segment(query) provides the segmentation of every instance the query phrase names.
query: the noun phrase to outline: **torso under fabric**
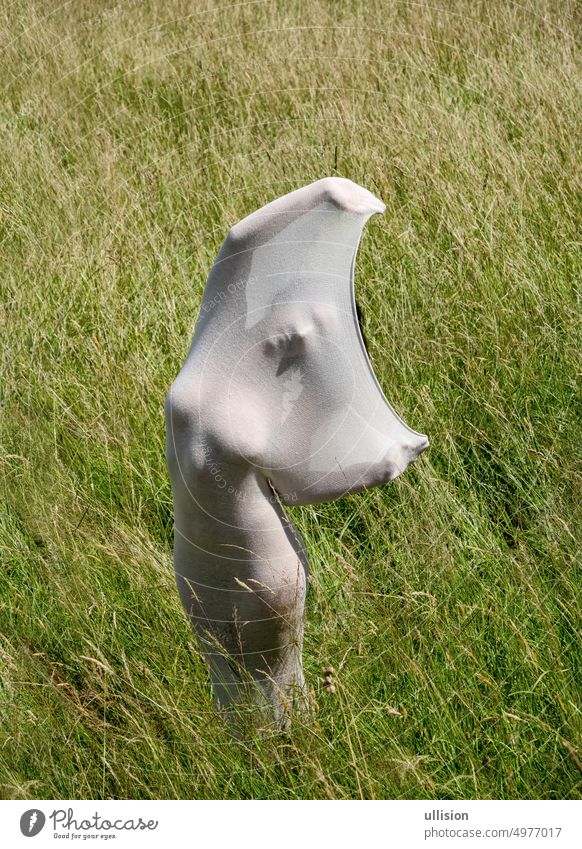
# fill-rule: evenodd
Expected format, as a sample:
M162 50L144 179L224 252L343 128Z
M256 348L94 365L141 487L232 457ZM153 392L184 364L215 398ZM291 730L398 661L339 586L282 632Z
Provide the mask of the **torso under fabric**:
M307 558L301 538L284 514L282 505L316 503L393 480L429 445L426 437L408 427L389 405L374 374L359 328L354 292L354 266L359 241L369 216L385 211L384 204L365 189L343 178L327 178L277 199L232 227L210 272L190 351L167 399L168 462L173 486L175 514L175 565L182 601L205 647L219 704L238 702L258 688L279 719L288 715L287 705L302 688L301 646Z

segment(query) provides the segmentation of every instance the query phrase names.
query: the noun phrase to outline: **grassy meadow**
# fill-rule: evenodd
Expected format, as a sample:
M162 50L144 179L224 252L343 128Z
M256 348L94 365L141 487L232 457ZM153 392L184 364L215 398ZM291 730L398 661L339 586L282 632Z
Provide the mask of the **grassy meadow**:
M0 417L0 797L5 798L581 798L582 791L580 643L580 277L581 16L576 2L285 0L228 3L145 0L49 2L15 0L0 7ZM189 347L207 272L229 227L252 210L293 189L334 173L351 178L384 199L388 212L370 220L360 246L355 281L374 367L389 400L410 426L430 436L431 448L396 483L333 503L290 510L309 548L311 563L304 660L316 716L296 722L286 735L252 733L234 740L213 712L208 676L182 610L172 573L172 496L165 466L164 397ZM336 694L323 688L322 667L336 667Z

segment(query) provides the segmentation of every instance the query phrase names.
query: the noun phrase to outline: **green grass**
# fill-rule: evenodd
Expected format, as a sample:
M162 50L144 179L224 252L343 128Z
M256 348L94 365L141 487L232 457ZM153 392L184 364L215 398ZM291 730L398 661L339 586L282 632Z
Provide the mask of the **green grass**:
M322 2L211 4L122 2L36 3L19 0L0 9L0 284L2 295L0 606L0 794L6 798L580 798L579 568L580 564L580 171L575 152L581 129L579 28L575 2ZM171 492L165 467L163 399L188 349L207 271L229 226L278 195L331 173L349 177L385 199L387 214L370 222L358 254L357 287L375 368L390 401L412 427L430 435L431 449L395 484L326 505L292 510L313 564L306 619L305 667L317 715L295 723L289 733L233 740L214 715L206 672L181 608L173 577ZM324 691L320 669L330 663L337 669L337 694Z

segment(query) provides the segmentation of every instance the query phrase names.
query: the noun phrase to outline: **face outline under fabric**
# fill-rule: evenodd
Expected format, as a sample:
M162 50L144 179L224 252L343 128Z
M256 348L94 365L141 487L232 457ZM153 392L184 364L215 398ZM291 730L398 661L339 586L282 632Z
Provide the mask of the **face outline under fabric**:
M390 406L374 374L359 325L353 281L356 254L365 223L372 214L385 211L383 203L366 190L343 178L325 178L272 202L235 225L228 233L209 275L191 349L166 401L168 465L172 481L175 515L174 561L179 592L193 626L205 644L217 703L223 706L249 700L261 705L277 724L286 723L293 701L304 697L301 651L304 602L308 562L303 541L282 510L284 505L317 503L393 480L429 445L426 437L408 427ZM216 625L237 622L237 635ZM220 663L210 644L220 643Z

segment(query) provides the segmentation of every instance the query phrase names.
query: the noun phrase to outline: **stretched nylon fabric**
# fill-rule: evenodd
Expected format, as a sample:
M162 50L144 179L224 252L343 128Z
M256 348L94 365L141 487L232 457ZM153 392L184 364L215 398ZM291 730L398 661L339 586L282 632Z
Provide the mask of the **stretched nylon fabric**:
M221 432L226 443L264 471L287 503L317 502L390 479L401 473L426 445L426 437L408 428L389 406L375 378L362 341L356 315L353 288L354 261L362 230L371 213L384 211L384 205L370 193L349 181L331 178L291 193L239 222L225 241L208 279L201 314L185 370L200 375L203 384L217 392L212 403L202 403L199 409L200 431ZM252 428L258 435L248 447L241 427Z
M182 600L198 631L204 626L225 650L240 657L254 679L261 678L261 663L269 669L267 677L284 689L302 679L300 669L301 623L307 559L299 536L284 516L280 504L315 503L394 479L429 445L426 437L409 428L390 407L374 375L359 331L352 279L357 248L366 220L386 207L370 192L342 178L327 178L282 197L244 219L231 229L209 274L192 345L184 365L169 394L167 403L168 459L173 486L176 521L175 563ZM230 677L224 666L214 676L215 689L221 690L216 676ZM284 646L292 638L293 650Z

